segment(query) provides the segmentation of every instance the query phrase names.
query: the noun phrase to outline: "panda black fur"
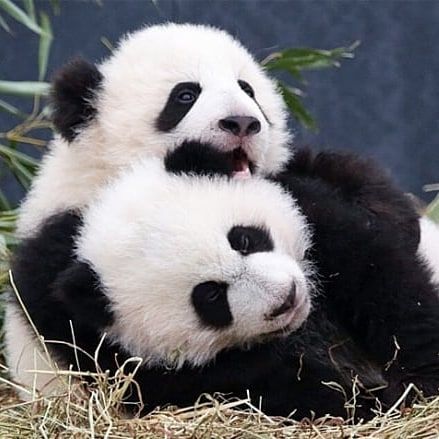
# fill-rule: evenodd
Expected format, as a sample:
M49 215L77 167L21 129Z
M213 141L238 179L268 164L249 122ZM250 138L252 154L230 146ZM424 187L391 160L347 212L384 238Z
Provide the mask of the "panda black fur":
M369 417L378 397L385 408L394 403L411 381L428 396L437 394L439 381L439 307L436 290L429 280L429 273L417 255L419 232L418 218L407 199L371 164L350 156L328 153L313 156L309 151L298 151L286 171L274 178L298 200L299 205L313 229L313 244L307 256L314 261L321 292L314 299L313 311L302 327L284 338L269 339L262 343L251 343L245 348L235 342L198 362L185 362L171 369L157 361L147 362L137 375L148 409L168 403L182 405L192 404L201 392L222 392L244 397L248 388L256 403L262 395L262 408L269 414L287 415L294 410L297 418L317 414L347 415L344 395L322 383L337 382L350 397L353 378L358 378L359 392L355 416ZM25 241L17 254L13 272L25 303L39 328L46 337L71 341L71 328L66 321L73 320L77 344L91 353L98 345L105 330L108 334L98 352L101 368L113 370L115 354L119 364L136 352L126 343L117 342L108 330L119 319L109 298L112 286L105 281L103 286L100 272L93 264L93 254L115 252L116 247L98 248L96 242L106 243L105 232L89 247L91 254L80 253L88 238L81 234L84 227L76 214L72 212L56 216L35 236ZM207 145L187 144L165 159L168 171L178 173L199 172L202 163L207 164L201 174L217 174L219 162L227 169L229 158L212 149L210 153L217 159L202 158L202 152L210 150ZM50 346L64 364L76 364L75 352L63 344ZM280 189L273 187L274 193L262 204L266 210L279 210L272 195ZM259 195L258 180L231 182L221 184L250 184ZM94 363L81 355L81 368L93 369ZM136 219L136 212L128 210L121 220ZM292 223L289 233L307 234ZM105 220L105 212L96 210L99 214L93 218L101 222ZM137 185L133 198L145 199ZM75 240L79 260L73 261ZM96 237L103 227L97 228L92 235ZM135 318L131 324L140 326ZM264 198L258 198L255 208Z

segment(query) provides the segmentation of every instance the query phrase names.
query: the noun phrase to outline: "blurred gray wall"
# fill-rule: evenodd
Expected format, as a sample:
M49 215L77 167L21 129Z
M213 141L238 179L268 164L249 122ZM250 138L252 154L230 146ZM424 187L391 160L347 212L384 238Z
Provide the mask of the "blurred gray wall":
M72 56L80 54L91 60L99 60L110 53L100 40L105 37L114 44L122 33L143 25L167 21L206 23L224 28L237 37L260 59L275 50L295 46L330 48L361 40L355 60L344 62L341 68L311 72L305 76L309 82L305 103L317 119L320 129L319 134L309 134L292 121L291 125L297 135L297 143L310 143L321 148L351 149L377 159L391 171L404 190L410 191L428 200L432 196L421 191L424 184L439 182L439 1L433 0L392 1L318 0L267 1L247 0L155 0L104 0L100 2L60 1L61 14L53 16L49 1L36 1L37 8L50 12L55 37L49 65L49 75ZM37 39L12 20L8 20L14 32L12 37L0 29L0 79L30 80L37 78ZM18 199L22 194L9 179L2 179L1 185ZM4 130L12 121L0 112L0 131Z

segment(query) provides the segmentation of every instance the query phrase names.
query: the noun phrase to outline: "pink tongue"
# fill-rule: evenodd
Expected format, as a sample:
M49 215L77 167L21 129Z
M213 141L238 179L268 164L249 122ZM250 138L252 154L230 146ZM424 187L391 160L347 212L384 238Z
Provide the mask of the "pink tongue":
M233 174L233 178L240 179L246 179L251 177L251 174L248 163L242 162L241 163L241 169L238 171L234 171Z

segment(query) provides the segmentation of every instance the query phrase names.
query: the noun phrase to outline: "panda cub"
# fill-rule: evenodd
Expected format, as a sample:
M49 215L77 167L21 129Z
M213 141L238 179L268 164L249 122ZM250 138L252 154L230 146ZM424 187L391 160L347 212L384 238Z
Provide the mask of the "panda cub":
M148 410L167 404L190 405L203 393L219 392L244 397L247 390L267 414L304 416L329 414L370 418L378 399L384 408L392 406L409 383L413 383L427 396L437 395L439 382L439 306L436 287L430 283L428 270L418 256L419 222L409 202L374 165L347 155L298 151L289 168L272 182L259 179L229 180L230 157L205 144L185 143L162 161L151 160L138 165L108 186L82 216L72 211L54 215L38 233L21 243L12 270L22 299L34 323L46 340L65 342L47 344L59 366L95 370L93 354L98 348L100 369L112 371L130 357L139 355L144 361L136 376ZM14 327L28 329L17 333L22 339L8 344L10 362L16 380L47 392L54 383L47 375L25 372L34 369L46 370L38 345L17 304L10 303L7 334L15 334ZM350 412L353 384L355 382L355 413ZM313 298L310 312L310 301L315 284L320 291ZM137 394L133 392L126 398L136 400ZM71 349L72 340L82 349ZM339 383L338 390L326 384Z
M242 395L257 382L256 391L269 392L275 400L278 383L274 374L273 385L265 382L265 374L275 372L269 362L279 363L281 344L275 343L268 349L262 342L296 331L309 314L311 303L311 268L305 257L310 241L307 223L291 197L275 184L259 179L241 181L200 175L176 175L165 170L163 161L151 159L137 165L107 187L92 205L80 215L72 211L53 216L36 235L23 241L15 256L13 274L18 291L31 319L44 338L55 362L63 369L71 365L80 370L95 370L93 355L100 343L98 361L100 368L114 372L118 364L133 356L143 358L142 367L136 376L149 408L170 403L191 404L203 392L231 392ZM13 316L8 316L9 333L13 333L15 323L26 323L27 333L8 345L10 363L16 380L47 393L57 384L53 376L26 371L36 369L35 362L45 371L44 354L16 302ZM184 168L174 156L167 161L167 167L175 172ZM78 349L70 347L74 341Z
M52 96L53 122L57 134L51 143L49 153L44 157L39 172L21 209L18 225L19 236L31 236L52 214L71 209L81 209L89 203L100 187L120 171L143 158L157 157L162 159L185 141L196 140L209 143L217 150L228 153L233 164L232 174L237 178L277 172L288 159L290 137L287 127L287 110L275 83L242 45L225 31L206 26L171 23L143 28L125 36L108 58L97 66L78 58L60 70L54 79Z

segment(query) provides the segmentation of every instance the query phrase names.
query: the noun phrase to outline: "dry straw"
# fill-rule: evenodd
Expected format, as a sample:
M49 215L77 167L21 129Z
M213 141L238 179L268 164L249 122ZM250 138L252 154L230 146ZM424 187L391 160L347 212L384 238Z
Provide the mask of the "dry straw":
M27 389L31 399L26 402L19 400L15 390L24 391L22 387L5 377L0 377L0 438L180 438L334 438L431 438L439 438L439 398L419 402L400 413L396 405L386 413L378 413L372 421L355 423L328 416L320 419L305 419L299 422L284 418L267 416L250 403L250 398L241 400L203 395L194 406L182 409L172 408L156 411L146 416L135 415L127 416L127 408L122 396L136 377L125 372L125 363L113 377L104 373L86 374L90 382L86 384L81 373L70 371L55 371L57 377L64 385L57 395L48 397L41 395L33 389ZM1 366L2 371L7 371L6 366ZM139 401L139 413L142 406Z

